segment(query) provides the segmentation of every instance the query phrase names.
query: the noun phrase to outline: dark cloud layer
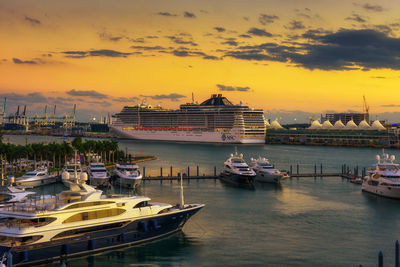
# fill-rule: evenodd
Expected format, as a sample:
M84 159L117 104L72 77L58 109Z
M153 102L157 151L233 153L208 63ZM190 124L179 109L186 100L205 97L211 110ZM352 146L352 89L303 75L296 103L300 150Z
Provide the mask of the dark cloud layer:
M363 17L362 16L355 13L352 14L352 15L346 18L346 20L351 20L359 23L363 23L367 22L367 19Z
M262 29L254 27L250 29L249 29L247 33L255 36L268 37L272 37L273 35L265 30L266 29Z
M36 26L41 24L40 20L26 16L25 15L24 20L28 22L32 25Z
M159 12L158 15L170 17L174 17L178 15L176 14L175 14L168 12Z
M305 27L302 21L292 20L289 24L289 26L287 28L290 30L295 30L304 29Z
M187 18L196 18L196 15L195 14L191 12L185 11L184 13L184 17Z
M384 11L383 7L379 5L372 5L367 3L361 6L366 10L371 11L380 12Z
M259 20L258 18L259 22L263 25L266 25L272 23L276 20L280 18L279 17L275 15L261 14L260 13Z
M15 64L28 64L32 65L37 64L39 63L33 60L21 60L17 58L14 58L12 59Z
M215 85L217 86L220 91L233 91L248 92L250 89L250 87L241 87L235 86L237 87L232 86L228 86L220 84Z
M369 29L365 30L350 30L344 29L334 33L330 33L319 35L308 35L315 42L304 44L296 44L286 46L272 43L265 43L260 45L246 46L239 47L235 50L226 52L225 56L231 57L244 60L271 61L286 62L295 64L308 69L337 70L345 70L360 69L364 70L385 68L399 70L400 68L400 38L393 38L384 33L374 30Z
M71 90L66 92L67 94L71 96L88 97L99 99L106 98L107 96L108 95L104 94L98 92L94 90L77 90L73 89Z
M60 53L64 54L67 57L72 58L76 58L95 57L124 57L124 58L132 54L133 53L129 53L121 52L113 50L106 49L102 49L100 50L80 51L64 51Z
M214 27L214 29L218 32L224 32L227 30L225 28L221 27Z

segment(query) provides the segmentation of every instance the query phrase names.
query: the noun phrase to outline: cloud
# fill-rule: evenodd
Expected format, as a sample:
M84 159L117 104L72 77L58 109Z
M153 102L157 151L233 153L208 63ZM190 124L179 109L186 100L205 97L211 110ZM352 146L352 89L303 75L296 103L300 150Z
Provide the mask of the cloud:
M113 98L113 101L118 102L126 103L130 102L134 102L140 99L137 97L116 97L118 98Z
M14 58L12 59L15 64L32 64L30 65L34 64L38 64L39 63L33 60L21 60L17 58Z
M160 13L156 13L161 16L174 17L178 16L179 15L175 14L169 12L158 12Z
M148 51L156 51L165 50L165 48L161 46L131 46L130 48L139 50Z
M214 27L214 29L218 32L224 32L227 30L225 28L221 27Z
M186 98L186 96L180 94L174 93L173 93L166 95L167 94L153 95L139 95L142 97L147 97L156 100L164 100L177 101L181 99L182 98Z
M238 46L238 43L235 38L227 38L225 42L221 42L221 44L226 44L232 46Z
M22 94L10 93L6 94L2 94L1 93L0 98L7 98L7 102L11 102L19 104L32 103L46 103L48 100L42 93L38 92L31 92L33 93Z
M239 37L244 38L252 38L250 35L246 34L242 34L240 35L239 36Z
M99 38L102 40L114 42L118 42L119 41L122 39L123 39L127 37L121 35L117 36L113 35L105 30L102 30L104 31L98 33Z
M306 27L304 26L302 21L292 20L289 25L290 26L285 27L290 30L296 30L303 29Z
M360 30L351 30L343 29L336 32L318 36L314 36L315 43L297 44L287 46L271 43L267 43L259 45L247 46L238 47L236 51L231 51L225 52L225 56L231 57L244 60L259 60L284 62L293 64L311 70L315 69L328 70L348 70L361 69L366 71L370 69L379 69L383 68L396 70L400 70L400 38L393 38L384 33L372 29Z
M367 3L363 5L362 6L365 10L377 12L381 12L384 11L383 7L379 5L372 5Z
M98 92L94 90L77 90L73 89L71 90L66 92L67 94L72 96L87 97L95 98L100 99L108 97L106 96L108 95L104 94Z
M196 51L192 51L188 49L181 47L181 48L173 50L171 53L173 55L179 57L202 57L203 59L210 60L218 60L219 58L215 56L205 54L204 52Z
M367 22L367 19L355 13L353 13L350 17L344 18L347 20L351 20L359 23L363 23Z
M371 76L371 78L380 79L386 79L386 77L382 76Z
M184 17L187 18L196 18L196 15L193 13L186 11L184 13Z
M129 53L121 52L113 50L106 49L103 49L99 50L79 51L65 51L61 52L63 54L67 57L72 58L76 58L95 57L122 57L126 58L128 56L133 54L134 53Z
M262 29L253 27L254 28L249 29L247 32L247 33L255 36L268 37L272 37L273 35L265 30L266 29Z
M166 36L166 38L170 39L172 41L177 44L187 44L193 46L197 46L199 45L191 40L183 40L183 38L176 36Z
M279 17L275 15L261 14L260 14L258 19L261 24L264 25L272 23L276 20L280 18Z
M31 25L36 26L40 25L41 23L41 21L37 19L32 18L27 16L26 17L25 15L24 20L30 23Z
M233 91L248 92L250 89L250 87L239 87L229 86L218 84L216 85L220 91Z

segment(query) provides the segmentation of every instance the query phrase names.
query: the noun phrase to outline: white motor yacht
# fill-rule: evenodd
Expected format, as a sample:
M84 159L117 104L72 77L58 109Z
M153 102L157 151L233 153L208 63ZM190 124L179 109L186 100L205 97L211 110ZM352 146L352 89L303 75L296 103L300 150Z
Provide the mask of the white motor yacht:
M364 180L362 184L362 191L368 192L374 194L390 198L400 199L400 173L399 164L394 163L395 157L393 154L390 158L388 154L383 153L382 159L379 155L376 156L377 162L374 166L374 169L368 170L368 175L364 177Z
M262 182L275 183L280 183L281 180L288 177L287 173L282 172L274 167L274 165L269 162L268 159L259 157L260 158L256 159L252 158L249 166L256 172L256 181Z
M142 178L142 174L140 172L138 165L134 164L116 164L114 171L114 175L116 176L116 183L122 186L130 188L134 188L138 186L141 182Z
M105 167L104 163L98 162L96 163L91 163L88 169L88 173L90 184L96 186L105 186L109 185L109 181L110 177Z
M82 180L77 183L69 183L70 189L50 198L45 198L38 202L32 202L18 203L0 210L0 253L1 265L14 266L35 266L40 263L58 260L66 258L98 253L102 251L135 245L161 238L181 230L190 217L203 208L205 204L184 204L182 184L181 185L181 203L175 206L164 203L153 203L149 197L141 196L103 195L102 191L96 189L86 184Z
M229 158L224 162L224 167L221 173L220 178L225 181L234 183L239 184L249 184L253 183L255 178L256 174L248 165L244 160L242 154L238 155L237 151L235 151L235 154L231 154Z
M52 175L48 173L48 169L46 168L38 168L38 169L26 173L22 176L15 179L15 184L18 186L31 187L35 187L47 184L54 183L57 181L57 177Z
M65 164L62 176L62 181L64 184L64 185L68 186L68 182L76 182L81 178L81 174L85 174L84 173L82 170L81 165L79 161L78 161L71 163L72 162L68 162Z

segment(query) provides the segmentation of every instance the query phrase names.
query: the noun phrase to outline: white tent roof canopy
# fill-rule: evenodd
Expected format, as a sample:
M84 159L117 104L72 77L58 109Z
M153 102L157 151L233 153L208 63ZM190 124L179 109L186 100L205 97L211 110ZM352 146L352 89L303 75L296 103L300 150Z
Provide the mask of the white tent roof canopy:
M284 129L279 123L277 120L274 120L271 124L271 128L274 129Z

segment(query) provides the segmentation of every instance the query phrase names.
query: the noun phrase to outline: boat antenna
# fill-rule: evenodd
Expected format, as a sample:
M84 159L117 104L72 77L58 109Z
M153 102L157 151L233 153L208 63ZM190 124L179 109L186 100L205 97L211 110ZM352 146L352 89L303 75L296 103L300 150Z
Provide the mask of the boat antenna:
M192 104L194 104L194 93L192 91Z
M235 146L235 157L238 153L237 150L237 146Z
M77 164L76 160L77 156L77 151L75 148L74 153L74 173L76 182L78 180L77 177L77 167L76 162Z
M182 172L184 171L181 171L180 174L180 208L183 209L184 207L184 200L183 185L183 176Z

